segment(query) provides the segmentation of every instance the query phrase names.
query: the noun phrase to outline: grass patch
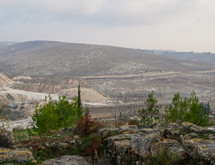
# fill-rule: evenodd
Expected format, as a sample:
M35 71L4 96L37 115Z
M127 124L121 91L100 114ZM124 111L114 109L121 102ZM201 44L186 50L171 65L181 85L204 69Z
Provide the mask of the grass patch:
M25 141L29 140L29 135L27 130L21 129L17 129L13 131L14 138L15 142Z

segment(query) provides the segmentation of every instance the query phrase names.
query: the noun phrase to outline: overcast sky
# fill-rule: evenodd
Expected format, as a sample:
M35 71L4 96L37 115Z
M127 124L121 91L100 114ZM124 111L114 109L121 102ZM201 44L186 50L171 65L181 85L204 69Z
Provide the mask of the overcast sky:
M41 40L52 40L79 43L85 43L120 46L133 48L152 49L167 49L183 51L208 51L215 52L215 0L0 0L0 41L18 41Z

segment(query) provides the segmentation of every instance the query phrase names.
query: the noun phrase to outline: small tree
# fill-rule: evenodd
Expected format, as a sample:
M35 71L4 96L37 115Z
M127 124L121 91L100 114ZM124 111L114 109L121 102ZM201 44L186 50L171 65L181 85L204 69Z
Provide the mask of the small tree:
M76 122L78 118L77 112L78 110L77 98L74 98L72 103L71 101L71 104L68 100L67 101L65 96L59 97L59 101L53 101L51 97L49 95L49 97L45 99L45 104L39 106L38 103L35 108L35 112L32 117L33 121L33 128L41 137L41 135L46 134L51 130L57 130L61 128L70 128L74 127L75 120Z
M81 97L80 83L80 82L79 80L78 91L78 96L77 100L78 106L78 117L80 118L83 112L82 110Z
M153 124L154 123L159 122L159 111L161 108L161 107L157 105L158 100L154 97L154 93L153 91L149 93L148 96L147 101L146 99L145 104L146 108L140 109L138 111L141 117L142 117L141 121L144 125L148 125L149 126Z
M212 125L212 122L209 122L209 117L207 109L204 107L202 103L200 103L198 98L195 92L193 91L190 96L189 98L181 98L179 93L175 94L172 100L172 104L168 105L166 108L166 112L165 117L167 121L171 121L175 122L178 120L190 122L200 126L207 126Z

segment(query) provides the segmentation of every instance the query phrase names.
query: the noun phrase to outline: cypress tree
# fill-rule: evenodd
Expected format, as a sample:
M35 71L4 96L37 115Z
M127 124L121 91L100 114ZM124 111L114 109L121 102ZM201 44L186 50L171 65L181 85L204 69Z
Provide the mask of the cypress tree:
M82 113L82 109L81 100L81 93L80 86L80 82L79 80L78 91L78 117L80 117Z

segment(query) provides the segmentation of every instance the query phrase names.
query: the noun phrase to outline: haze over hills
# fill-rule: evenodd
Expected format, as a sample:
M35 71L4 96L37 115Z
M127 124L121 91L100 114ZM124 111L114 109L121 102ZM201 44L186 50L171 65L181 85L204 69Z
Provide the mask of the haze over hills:
M143 52L138 50L132 49L108 46L81 44L68 43L49 41L31 41L16 44L1 48L0 49L0 71L9 74L13 76L17 75L40 76L50 76L54 75L63 76L81 76L115 75L136 74L154 71L182 71L203 70L213 68L213 66L196 63L191 64L185 61L172 59L167 57L163 57L153 54Z
M8 45L13 45L19 43L15 41L0 41L0 48L10 46Z
M212 64L215 64L215 53L205 52L198 52L200 53L192 52L184 52L170 51L166 50L168 51L162 50L141 50L148 53L151 53L163 56L172 58L177 59L189 61L194 62L200 62Z

